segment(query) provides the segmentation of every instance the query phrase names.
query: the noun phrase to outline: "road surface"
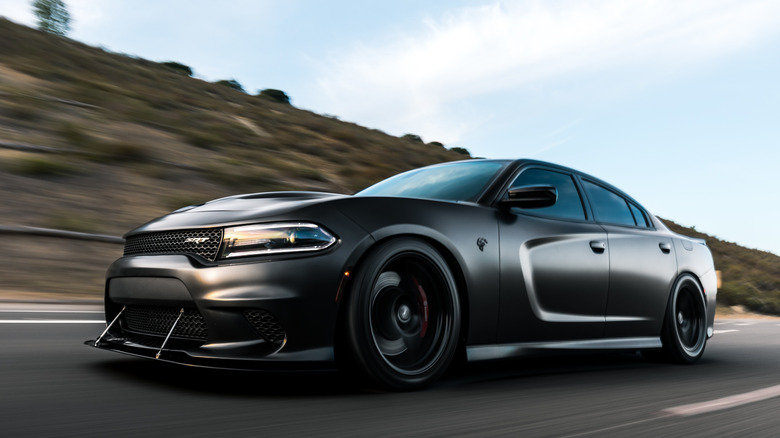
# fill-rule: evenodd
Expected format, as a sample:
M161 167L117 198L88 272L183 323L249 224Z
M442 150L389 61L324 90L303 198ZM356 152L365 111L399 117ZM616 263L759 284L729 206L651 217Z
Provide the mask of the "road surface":
M780 320L716 320L716 336L709 342L703 360L691 367L647 362L636 353L542 357L470 365L426 390L412 393L385 393L365 392L345 387L334 372L292 373L225 372L170 365L89 348L81 343L98 335L104 327L100 307L0 305L0 437L129 436L340 436L478 436L571 437L780 436Z

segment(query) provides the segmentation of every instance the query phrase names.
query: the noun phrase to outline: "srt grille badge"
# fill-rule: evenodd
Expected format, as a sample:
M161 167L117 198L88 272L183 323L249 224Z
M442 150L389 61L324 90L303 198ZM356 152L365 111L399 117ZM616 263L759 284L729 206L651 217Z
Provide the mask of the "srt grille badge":
M480 251L484 251L484 247L488 242L485 238L481 237L477 239L477 245Z
M190 243L201 244L211 239L207 237L206 237L192 237L185 239L184 243Z

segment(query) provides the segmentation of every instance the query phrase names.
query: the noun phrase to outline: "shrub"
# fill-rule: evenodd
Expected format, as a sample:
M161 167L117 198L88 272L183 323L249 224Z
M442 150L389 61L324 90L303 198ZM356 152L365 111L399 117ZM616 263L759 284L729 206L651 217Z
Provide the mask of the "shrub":
M280 90L276 89L264 89L257 95L260 97L266 98L273 101L280 103L286 104L290 104L290 99L288 95L284 92Z
M7 109L7 113L10 117L16 121L23 122L35 122L39 121L43 118L39 109L32 107L28 105L23 105L11 104Z
M133 162L140 163L149 161L151 158L145 148L136 144L125 142L114 143L106 144L104 150L105 154L115 161L120 162Z
M419 135L413 134L406 134L401 137L403 139L411 142L423 144L424 143L422 139Z
M217 150L222 142L221 138L209 132L193 131L183 133L186 142L197 147L209 150Z
M76 173L76 169L71 165L62 161L50 159L46 157L29 156L17 159L11 166L11 170L22 175L34 177L43 177L72 174Z
M185 73L186 75L191 77L193 74L192 68L186 65L177 62L171 61L167 61L160 64L181 73Z
M87 131L80 125L74 122L69 121L61 123L58 128L58 132L62 138L72 145L78 146L82 146L88 141L89 137Z
M239 82L234 79L229 79L231 80L221 80L216 82L216 84L222 85L242 92L246 92L245 91L243 87Z
M358 138L356 130L346 128L339 126L334 127L336 128L326 132L331 138L350 144L358 144L359 139Z
M60 210L56 210L51 213L47 219L46 226L50 228L69 231L80 232L89 232L93 233L101 228L98 220L92 215L83 212L79 212Z
M470 152L466 149L461 147L455 147L448 149L453 152L454 152L467 156L471 156Z

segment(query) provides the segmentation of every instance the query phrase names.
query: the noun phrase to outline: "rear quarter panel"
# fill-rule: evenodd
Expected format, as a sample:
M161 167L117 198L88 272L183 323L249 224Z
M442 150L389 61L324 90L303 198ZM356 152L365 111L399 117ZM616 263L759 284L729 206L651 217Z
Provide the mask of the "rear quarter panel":
M696 276L699 280L705 292L705 297L707 305L707 316L708 336L712 336L716 306L717 284L717 277L711 252L704 242L693 239L690 239L684 236L675 236L673 240L678 262L678 275L687 272Z

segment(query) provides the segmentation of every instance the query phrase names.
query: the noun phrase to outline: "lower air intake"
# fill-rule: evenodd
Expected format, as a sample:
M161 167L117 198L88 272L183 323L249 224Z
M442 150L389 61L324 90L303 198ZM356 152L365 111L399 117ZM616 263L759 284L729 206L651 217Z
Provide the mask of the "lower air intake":
M286 337L286 333L275 317L270 313L261 309L244 310L244 315L246 318L259 334L267 341L275 344L279 344L283 343Z
M122 327L127 331L140 334L164 337L169 333L180 312L180 308L170 307L127 306L122 316ZM171 336L173 338L197 340L205 341L207 337L207 331L205 321L197 309L185 308Z

